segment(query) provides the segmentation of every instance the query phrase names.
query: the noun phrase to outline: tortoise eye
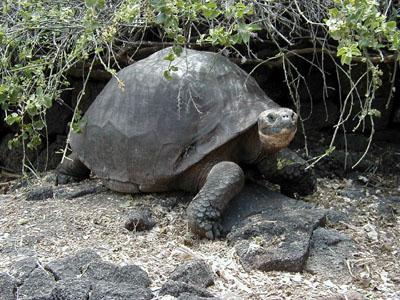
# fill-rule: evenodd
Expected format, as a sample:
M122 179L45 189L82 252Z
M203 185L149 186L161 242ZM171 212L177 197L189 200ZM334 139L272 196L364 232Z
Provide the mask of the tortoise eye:
M275 121L275 116L272 114L268 114L267 117L268 121L272 122Z

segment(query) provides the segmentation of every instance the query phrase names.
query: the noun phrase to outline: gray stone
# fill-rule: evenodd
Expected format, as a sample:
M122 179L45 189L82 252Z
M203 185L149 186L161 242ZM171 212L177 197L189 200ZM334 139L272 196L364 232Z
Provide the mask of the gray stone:
M303 201L299 201L285 196L279 193L270 190L262 185L250 182L246 184L241 193L231 200L222 217L222 224L225 234L230 232L233 226L238 224L248 217L265 211L277 211L277 212L301 209L308 209L312 210L316 207L311 204Z
M312 244L309 257L305 269L308 272L325 277L328 276L337 281L342 282L352 281L346 265L346 259L350 258L352 253L356 251L355 245L351 238L333 229L319 228L314 231L312 239Z
M85 280L79 279L72 279L68 280L64 280L58 281L55 287L52 292L52 296L54 300L87 300L89 296L91 290L91 286L90 282Z
M340 224L340 222L347 222L350 220L351 216L350 217L350 212L345 212L334 210L328 210L327 213L326 217L328 225L329 224Z
M15 277L19 285L21 285L26 278L38 267L37 260L35 257L28 257L23 259L22 259L14 263L11 268L10 273L13 277Z
M18 289L19 300L52 300L52 291L55 285L55 281L53 276L51 274L40 268L35 268L37 269L33 270L23 283Z
M395 216L400 214L400 196L389 196L385 197L379 197L378 206L378 211L381 216L385 219L393 221L395 221L396 217Z
M21 188L24 188L28 186L29 185L29 181L25 178L21 178L23 179L17 179L12 185L9 189L8 192L9 193L13 192Z
M128 265L120 267L110 263L106 262L92 262L88 267L83 276L91 280L98 281L104 281L116 283L124 283L129 284L136 287L148 287L151 282L149 278L147 273L139 267L135 265Z
M357 200L362 199L366 197L366 191L364 188L360 187L354 187L350 188L345 188L341 190L338 191L338 194L342 196L346 197L350 199Z
M287 271L302 271L308 257L311 237L314 230L325 223L326 211L315 207L302 201L292 199L255 184L248 184L239 195L232 200L223 220L224 231L232 230L227 236L229 243L233 244L243 266L248 269L258 269L264 271L280 270Z
M41 187L36 187L27 192L26 199L28 201L36 201L45 200L53 197L54 194L52 186L39 186Z
M142 269L138 266L134 265L127 265L123 266L119 266L117 267L117 271L115 274L114 281L119 283L120 282L129 284L140 287L148 287L151 283L147 273Z
M169 280L162 287L159 292L160 297L161 296L170 295L175 297L179 297L181 295L189 295L192 297L205 297L212 298L213 296L209 291L204 288L199 287L191 284Z
M213 273L211 269L207 263L202 260L195 260L183 264L177 267L171 275L170 280L182 282L202 287L206 288L214 284L214 277Z
M0 300L14 300L16 299L17 281L11 276L5 273L0 273Z
M78 252L73 256L69 256L62 259L56 260L47 264L44 268L53 274L56 280L60 280L71 279L75 278L81 275L81 274L90 263L94 262L101 261L101 257L95 252L91 250L83 250Z
M196 296L192 294L188 293L183 293L176 299L179 300L217 300L221 298L213 297L204 297Z
M153 298L153 294L151 293L150 289L129 284L123 283L119 283L119 284L102 281L99 281L94 284L90 295L88 299L91 300L134 300L149 300Z
M74 263L78 266L81 271L83 271L90 263L94 262L101 261L101 258L99 254L98 254L94 251L90 249L84 249L79 251L74 255L72 259Z
M153 219L151 210L148 208L137 208L137 209L129 212L129 215L126 222L124 226L127 230L132 231L144 231L152 229L155 225L156 223Z
M30 257L17 262L12 267L11 271L19 280L9 275L0 273L0 300L3 300L2 295L8 295L4 300L16 300L8 296L14 289L18 294L18 299L25 300L85 300L90 299L95 300L99 299L106 300L141 299L145 300L154 298L151 291L148 287L151 283L146 272L139 267L135 265L118 266L113 264L101 261L101 257L95 252L91 250L82 250L71 256L56 260L46 265L44 270L39 264L36 259ZM20 285L17 292L17 285Z

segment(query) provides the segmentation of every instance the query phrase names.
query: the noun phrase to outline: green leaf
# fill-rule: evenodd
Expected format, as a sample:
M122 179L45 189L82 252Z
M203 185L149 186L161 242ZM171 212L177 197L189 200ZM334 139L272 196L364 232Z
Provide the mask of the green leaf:
M397 27L397 25L395 21L390 21L386 23L386 28L391 31L396 29Z
M39 121L34 121L32 124L34 128L35 129L40 131L41 130L45 127L45 125L43 121L41 120L37 120Z
M369 109L368 111L368 115L379 118L381 117L381 112L379 110L375 109Z
M105 6L105 0L98 0L97 3L98 8L103 9Z
M16 147L19 147L21 144L21 142L19 138L17 136L16 138L10 139L8 142L8 147L10 150Z
M176 40L178 44L185 44L186 42L186 38L182 35L178 35L175 40Z
M170 61L170 62L174 61L176 57L173 51L170 51L164 58L164 60Z
M101 9L104 8L105 4L105 0L85 0L85 3L88 8L97 8Z
M41 139L39 135L37 134L35 134L35 135L31 137L30 141L27 145L28 148L32 150L36 149L41 143Z
M40 85L36 90L36 94L38 98L42 98L44 94L43 91L43 89Z
M6 116L5 121L7 124L8 125L10 126L16 123L20 123L21 119L22 121L21 115L20 117L17 113L13 112L15 113L12 113Z
M94 8L97 4L97 0L85 0L85 2L86 6L90 8Z
M204 17L208 19L214 19L218 17L221 13L218 9L217 4L213 1L208 1L210 2L206 2L202 7L202 12Z
M73 131L74 132L79 134L82 133L83 130L87 122L85 118L81 116L80 112L78 112L75 120L71 127Z
M183 50L183 47L178 45L174 45L172 49L174 54L176 55L176 57L179 57L181 54ZM175 57L173 58L175 59Z
M171 75L169 70L164 70L163 75L167 80L172 80L173 78Z
M161 24L165 23L167 18L165 14L160 12L156 17L156 22L157 24Z
M43 95L42 101L43 99L43 104L47 109L51 108L53 103L52 99L53 98L47 95L45 95L44 97Z

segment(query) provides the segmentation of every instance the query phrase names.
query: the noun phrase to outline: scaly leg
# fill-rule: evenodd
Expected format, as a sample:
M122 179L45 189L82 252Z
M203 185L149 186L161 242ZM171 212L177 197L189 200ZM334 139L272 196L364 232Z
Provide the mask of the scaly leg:
M303 196L311 194L316 190L316 178L314 172L311 168L307 168L308 166L307 162L300 157L294 152L289 149L283 149L273 156L267 156L256 164L260 172L265 176L267 180L280 185L282 193L292 198L296 194Z
M201 236L205 236L209 239L214 239L219 237L221 232L220 217L230 200L241 191L244 185L244 174L241 168L236 163L224 161L216 164L210 171L203 186L188 206L187 211L189 226L193 232Z

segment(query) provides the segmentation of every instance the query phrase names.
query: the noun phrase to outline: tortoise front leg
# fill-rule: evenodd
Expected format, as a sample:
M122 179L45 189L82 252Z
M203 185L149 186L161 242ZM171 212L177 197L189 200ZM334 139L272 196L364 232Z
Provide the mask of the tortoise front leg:
M307 169L308 163L294 152L286 148L280 151L273 156L266 156L256 164L259 170L270 182L280 185L281 191L280 192L292 198L296 193L301 196L305 196L313 193L316 189L316 178L314 172L311 168Z
M220 217L230 200L241 191L244 185L244 174L240 166L232 162L225 161L216 164L210 171L203 186L198 193L192 200L187 209L188 222L191 230L198 235L207 237L209 239L214 239L219 237L221 232Z
M56 185L60 184L64 184L73 182L77 182L89 178L90 173L90 169L89 169L81 162L76 154L73 153L67 157L61 164L59 164L56 170Z

